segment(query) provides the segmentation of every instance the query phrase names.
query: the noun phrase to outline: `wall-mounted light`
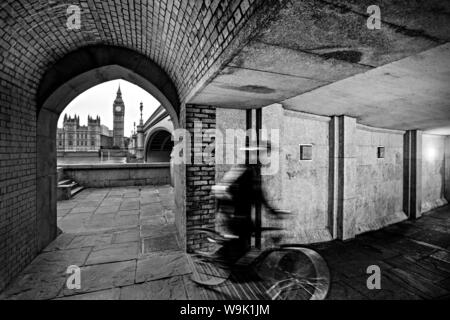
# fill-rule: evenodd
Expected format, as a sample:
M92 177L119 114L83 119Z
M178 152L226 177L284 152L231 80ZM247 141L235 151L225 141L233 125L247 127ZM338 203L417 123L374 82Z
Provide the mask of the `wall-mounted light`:
M429 146L425 148L423 156L428 162L432 162L436 160L437 156L437 151L433 146Z

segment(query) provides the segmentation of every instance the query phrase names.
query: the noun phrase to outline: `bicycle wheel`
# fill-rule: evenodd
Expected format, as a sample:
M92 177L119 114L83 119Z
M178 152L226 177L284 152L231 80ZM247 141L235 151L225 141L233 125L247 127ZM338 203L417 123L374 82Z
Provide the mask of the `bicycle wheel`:
M191 280L198 284L205 286L216 286L225 282L229 277L231 272L229 266L227 266L227 261L221 259L217 252L228 239L226 236L212 229L206 228L194 228L190 230L204 237L209 243L209 251L204 251L196 250L190 255L188 255L188 260L192 273Z
M328 266L322 257L316 252L310 249L301 247L284 247L267 250L258 258L253 267L256 273L264 282L267 288L266 292L269 297L274 300L320 300L325 299L329 289L330 283L330 278Z

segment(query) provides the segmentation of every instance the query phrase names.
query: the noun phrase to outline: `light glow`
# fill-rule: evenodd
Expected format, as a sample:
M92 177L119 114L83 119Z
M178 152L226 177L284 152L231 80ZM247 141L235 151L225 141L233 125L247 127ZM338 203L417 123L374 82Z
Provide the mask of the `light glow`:
M437 150L433 147L430 146L426 148L425 152L424 157L428 162L432 162L436 160L437 156Z

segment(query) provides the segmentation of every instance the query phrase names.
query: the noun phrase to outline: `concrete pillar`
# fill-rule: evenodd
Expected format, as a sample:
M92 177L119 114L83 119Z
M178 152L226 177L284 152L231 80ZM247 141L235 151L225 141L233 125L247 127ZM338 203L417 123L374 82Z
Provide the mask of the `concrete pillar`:
M330 123L330 211L329 209L330 217L329 223L331 234L339 239L344 240L350 239L354 237L356 233L356 194L355 190L356 182L356 149L355 142L356 120L357 119L345 116L335 116Z
M416 219L421 217L422 195L422 132L417 130L408 130L404 136L404 170L403 203L403 209L410 219Z
M444 182L445 180L444 189L444 194L446 199L450 204L450 136L445 137L445 156L444 161L445 171L445 175Z
M333 239L338 238L338 209L338 193L339 171L339 116L333 116L330 121L329 134L329 153L330 157L329 162L329 190L328 227L329 231Z
M356 196L355 192L356 180L356 149L355 142L356 120L357 119L345 116L339 116L339 147L338 160L339 164L338 171L338 226L339 224L338 235L340 239L344 240L353 238L356 233Z

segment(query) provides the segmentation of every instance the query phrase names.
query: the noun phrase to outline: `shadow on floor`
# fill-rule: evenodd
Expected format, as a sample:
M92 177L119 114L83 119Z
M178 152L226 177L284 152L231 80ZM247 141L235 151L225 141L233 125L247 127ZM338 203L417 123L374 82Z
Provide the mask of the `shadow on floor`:
M0 296L1 299L250 299L265 297L264 288L241 278L231 278L219 288L203 288L191 281L191 273L186 254L180 249L174 224L174 212L173 189L168 186L100 189L87 189L71 200L58 203L58 225L64 232L41 253L8 287ZM405 221L380 230L360 235L347 242L336 241L306 246L318 251L330 267L331 285L327 299L450 299L450 205L429 212L417 221ZM67 269L71 264L81 267L81 290L70 290L66 288ZM381 272L381 290L369 290L367 286L367 267L377 265ZM253 290L254 295L248 294L247 289Z

